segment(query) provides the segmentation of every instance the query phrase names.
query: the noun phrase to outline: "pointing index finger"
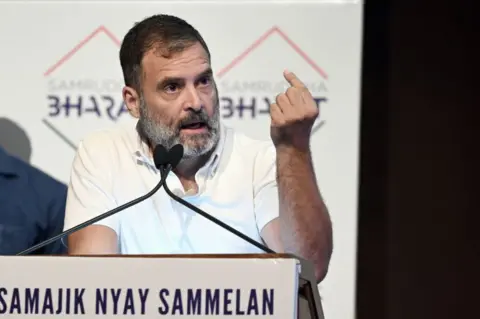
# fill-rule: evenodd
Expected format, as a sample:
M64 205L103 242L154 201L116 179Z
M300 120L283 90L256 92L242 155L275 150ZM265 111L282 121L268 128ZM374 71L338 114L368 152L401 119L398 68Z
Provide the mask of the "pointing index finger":
M285 78L289 83L292 87L300 88L302 89L306 88L302 81L292 72L285 70L284 72L284 76Z

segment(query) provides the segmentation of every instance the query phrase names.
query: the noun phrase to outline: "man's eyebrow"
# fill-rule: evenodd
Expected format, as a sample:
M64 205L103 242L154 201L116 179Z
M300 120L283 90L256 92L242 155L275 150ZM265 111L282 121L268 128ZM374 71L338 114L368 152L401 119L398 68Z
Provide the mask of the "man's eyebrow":
M170 84L176 83L180 83L185 80L179 77L166 77L157 82L157 89L163 89L164 86Z
M157 83L157 89L161 89L166 85L172 83L181 83L185 81L185 79L180 77L166 77L162 79ZM213 71L210 67L199 74L194 78L198 79L207 76L213 76Z
M212 76L213 74L213 70L210 68L207 69L199 74L197 77L198 78L199 78L207 76Z

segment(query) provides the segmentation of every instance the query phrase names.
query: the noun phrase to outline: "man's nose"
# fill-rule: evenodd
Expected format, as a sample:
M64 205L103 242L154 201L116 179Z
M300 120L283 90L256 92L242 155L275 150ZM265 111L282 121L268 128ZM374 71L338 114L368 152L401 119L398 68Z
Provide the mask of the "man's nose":
M195 111L199 111L202 107L202 103L199 95L195 87L190 87L186 90L187 95L186 99L185 108L192 109Z

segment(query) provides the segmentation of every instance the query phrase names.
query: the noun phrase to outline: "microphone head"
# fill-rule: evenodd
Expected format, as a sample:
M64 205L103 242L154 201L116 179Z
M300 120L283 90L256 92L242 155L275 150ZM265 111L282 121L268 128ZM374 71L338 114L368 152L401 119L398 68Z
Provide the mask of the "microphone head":
M153 158L155 166L158 169L164 167L169 164L170 160L169 152L167 150L164 146L159 144L160 145L155 146L153 153Z
M181 144L177 144L173 146L168 153L169 153L169 157L170 163L172 170L179 164L182 158L184 153L184 149L182 145Z

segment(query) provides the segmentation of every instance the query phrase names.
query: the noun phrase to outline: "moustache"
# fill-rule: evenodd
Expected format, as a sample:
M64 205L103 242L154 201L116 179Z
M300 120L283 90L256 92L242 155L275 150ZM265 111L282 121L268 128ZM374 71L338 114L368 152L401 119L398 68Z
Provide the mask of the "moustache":
M203 111L196 113L190 113L184 118L179 121L178 128L179 129L197 125L202 125L211 128L211 118L207 115L205 111L201 110Z

